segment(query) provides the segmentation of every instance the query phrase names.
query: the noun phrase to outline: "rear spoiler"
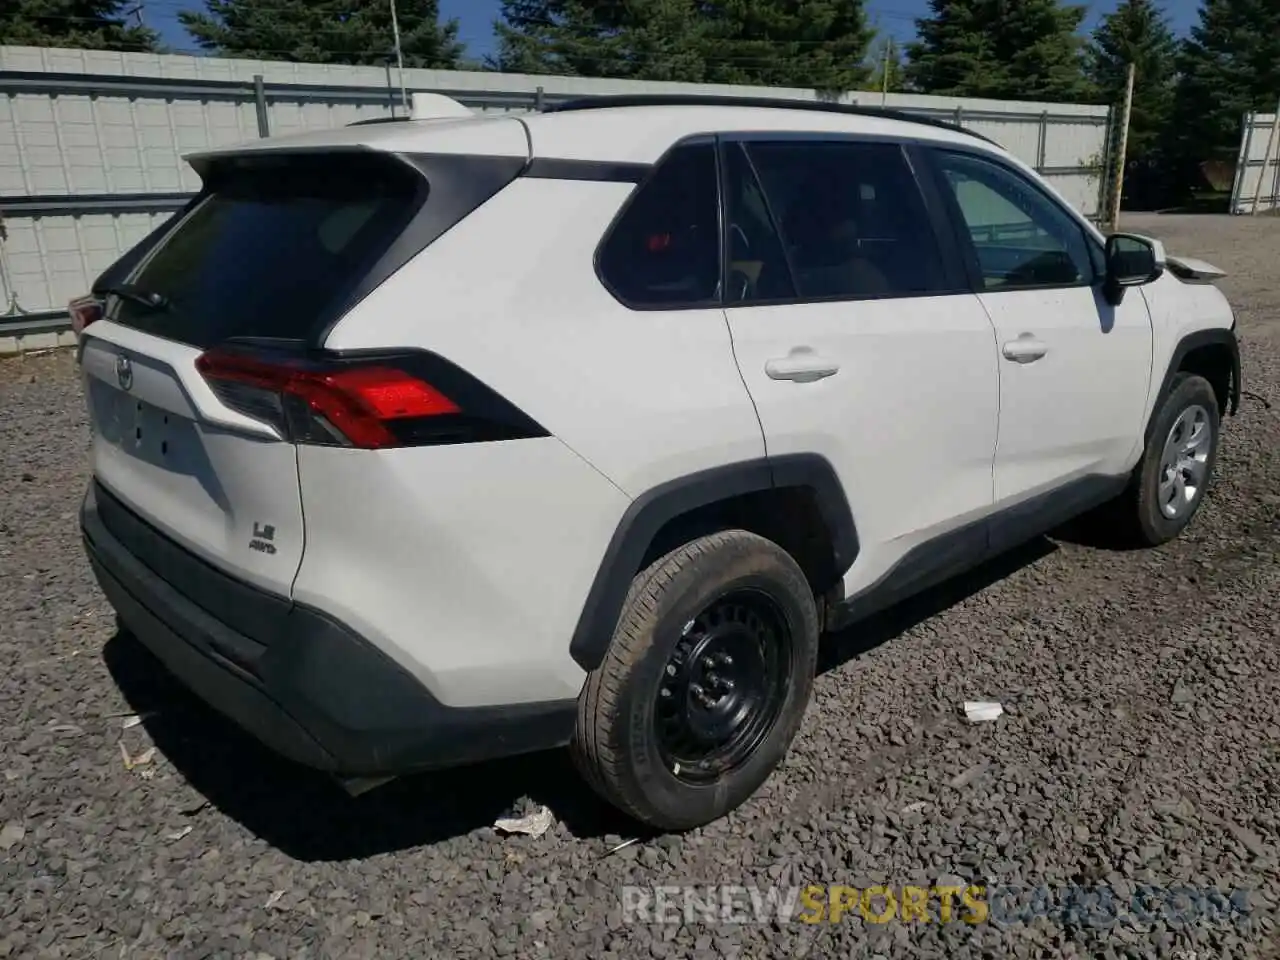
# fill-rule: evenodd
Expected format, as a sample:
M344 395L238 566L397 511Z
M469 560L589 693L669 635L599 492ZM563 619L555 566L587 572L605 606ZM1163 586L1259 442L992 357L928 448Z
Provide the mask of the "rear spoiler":
M1193 258L1166 256L1166 265L1169 270L1182 281L1192 283L1212 283L1227 276L1225 271L1204 261Z
M414 92L411 96L411 111L409 116L386 116L369 118L352 122L345 126L359 126L375 124L430 120L453 119L471 117L477 115L456 99L443 94L428 92Z

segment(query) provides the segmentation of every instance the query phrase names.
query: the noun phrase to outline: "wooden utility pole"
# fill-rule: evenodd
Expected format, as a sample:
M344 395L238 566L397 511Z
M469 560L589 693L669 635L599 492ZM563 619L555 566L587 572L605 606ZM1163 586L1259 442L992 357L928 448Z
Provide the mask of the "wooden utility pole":
M887 103L887 95L889 90L890 80L890 64L894 61L892 60L893 48L893 37L888 37L885 46L885 53L884 62L882 70L882 107Z
M393 37L398 69L402 100L406 114L412 114L406 91L404 79L404 67L398 23L395 0L390 0L390 10L393 32Z
M1125 99L1122 114L1121 126L1117 152L1117 170L1111 208L1109 212L1112 232L1118 230L1127 151L1127 144L1131 117L1136 68L1132 61L1128 67Z
M1257 214L1268 166L1270 162L1277 135L1280 130L1280 103L1278 103L1276 109L1266 147L1252 205L1252 214ZM1247 171L1248 159L1247 155L1243 161ZM1273 197L1273 202L1280 204L1280 198ZM1276 163L1280 163L1279 157Z

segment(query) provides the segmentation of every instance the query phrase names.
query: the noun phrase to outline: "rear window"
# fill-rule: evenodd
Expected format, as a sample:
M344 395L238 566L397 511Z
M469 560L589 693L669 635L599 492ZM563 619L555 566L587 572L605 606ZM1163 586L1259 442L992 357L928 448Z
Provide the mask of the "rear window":
M317 333L399 235L425 198L426 182L418 173L394 158L384 156L319 154L310 156L240 158L214 167L205 174L208 193L128 280L140 290L161 294L169 304L158 311L120 297L114 304L113 319L146 332L203 347L237 336L305 340Z

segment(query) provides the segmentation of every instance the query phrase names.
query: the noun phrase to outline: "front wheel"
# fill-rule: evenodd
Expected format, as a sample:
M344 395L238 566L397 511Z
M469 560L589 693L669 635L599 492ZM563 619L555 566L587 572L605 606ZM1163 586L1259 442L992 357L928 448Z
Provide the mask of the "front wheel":
M1174 539L1187 527L1202 502L1216 463L1220 428L1220 415L1216 396L1211 385L1202 377L1184 373L1176 377L1157 414L1150 439L1135 472L1129 489L1119 505L1123 511L1121 518L1133 536L1142 544L1156 546Z
M602 797L641 822L660 829L684 830L716 820L751 796L781 761L799 726L812 689L818 644L817 616L811 587L793 558L773 542L738 529L699 538L667 554L634 578L606 658L589 676L579 700L578 724L570 751L583 776Z

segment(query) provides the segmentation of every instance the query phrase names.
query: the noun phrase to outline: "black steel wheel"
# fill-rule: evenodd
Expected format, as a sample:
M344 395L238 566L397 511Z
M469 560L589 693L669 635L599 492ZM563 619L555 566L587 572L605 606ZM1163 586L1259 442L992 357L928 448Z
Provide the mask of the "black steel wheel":
M702 537L669 552L635 577L609 649L602 663L590 673L579 700L578 723L570 750L585 778L602 797L643 823L661 829L682 830L714 821L747 800L781 762L800 724L811 693L817 655L818 629L814 592L794 559L775 542L735 529Z
M778 604L763 592L747 588L719 597L686 624L664 669L665 677L659 688L655 712L659 752L674 776L692 784L713 782L739 767L757 748L779 717L790 681L790 633Z

